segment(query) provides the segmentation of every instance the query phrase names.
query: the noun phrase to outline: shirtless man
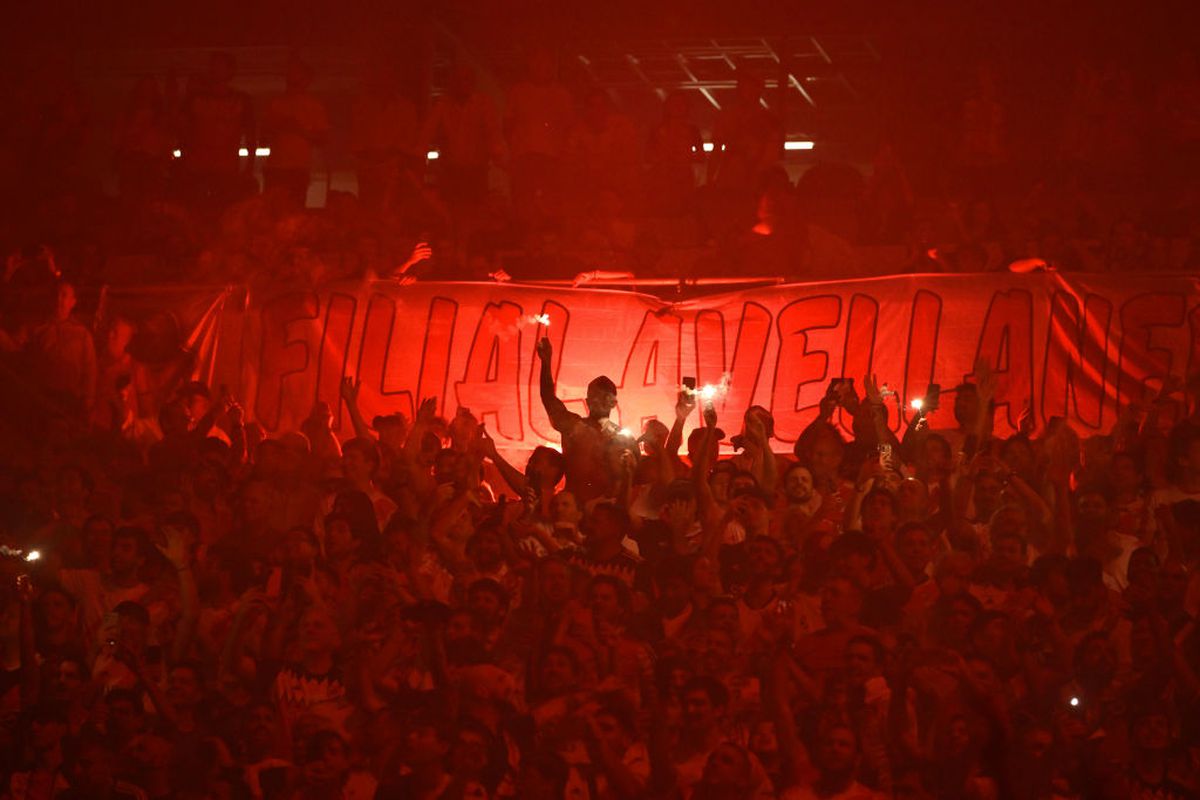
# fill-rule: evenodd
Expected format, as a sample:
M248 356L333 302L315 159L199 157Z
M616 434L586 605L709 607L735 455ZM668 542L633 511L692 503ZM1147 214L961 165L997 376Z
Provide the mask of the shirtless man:
M582 417L569 411L555 393L555 381L552 372L552 346L549 339L541 338L537 346L537 353L541 361L540 392L543 404L552 425L561 434L565 466L566 489L574 494L581 505L593 499L611 494L615 481L610 469L606 453L609 441L618 428L609 418L617 399L615 383L606 376L595 377L588 385L587 398L588 417Z

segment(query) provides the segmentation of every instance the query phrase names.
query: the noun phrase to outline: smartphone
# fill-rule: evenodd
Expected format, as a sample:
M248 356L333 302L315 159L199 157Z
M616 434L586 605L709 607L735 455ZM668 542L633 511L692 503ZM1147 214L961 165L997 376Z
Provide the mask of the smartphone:
M686 376L682 378L682 385L687 389L694 392L697 385L697 381L695 377L691 376Z
M878 446L878 455L881 466L888 467L891 460L892 452L892 445L884 443Z

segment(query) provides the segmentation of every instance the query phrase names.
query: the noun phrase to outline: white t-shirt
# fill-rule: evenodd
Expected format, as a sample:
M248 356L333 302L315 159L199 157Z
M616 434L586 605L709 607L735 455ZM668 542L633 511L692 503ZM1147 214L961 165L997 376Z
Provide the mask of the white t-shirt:
M1128 585L1127 573L1129 560L1133 552L1141 546L1141 542L1137 537L1124 534L1114 530L1108 532L1109 540L1120 549L1120 553L1105 563L1103 567L1103 579L1106 586L1113 591L1122 592Z

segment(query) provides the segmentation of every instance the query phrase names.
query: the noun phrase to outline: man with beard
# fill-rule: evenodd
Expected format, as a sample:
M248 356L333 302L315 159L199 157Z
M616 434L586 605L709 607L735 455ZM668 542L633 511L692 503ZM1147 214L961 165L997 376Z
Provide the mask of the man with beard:
M808 524L817 514L821 507L823 497L813 489L813 477L811 471L802 464L793 464L783 475L783 487L786 504L783 520L784 534L787 540L802 546L805 537L807 533Z
M149 554L150 548L146 534L142 529L124 525L112 533L107 569L60 569L56 578L64 589L79 601L86 641L92 642L108 612L114 611L125 602L146 602L152 588L141 580L141 570Z
M542 337L537 344L537 353L541 361L540 382L541 399L552 425L562 435L562 447L565 460L566 489L574 494L581 505L595 498L611 495L615 485L615 478L610 471L607 460L607 444L616 431L616 426L609 418L617 402L616 386L606 375L595 378L588 384L587 399L588 417L582 417L569 411L555 393L555 380L552 371L552 345L549 339Z

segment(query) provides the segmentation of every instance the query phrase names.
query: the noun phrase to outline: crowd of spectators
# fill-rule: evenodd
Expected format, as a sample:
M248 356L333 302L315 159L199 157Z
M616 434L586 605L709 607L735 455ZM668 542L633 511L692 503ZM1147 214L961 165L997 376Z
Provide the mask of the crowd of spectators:
M699 92L667 92L658 119L632 115L609 91L562 81L557 53L547 46L529 53L522 78L499 88L464 61L450 67L438 95L426 98L390 61L368 66L346 112L332 118L319 78L299 57L286 64L282 94L252 97L237 88L237 65L230 55L216 52L205 70L188 78L152 76L137 81L116 118L104 191L91 153L98 113L65 65L8 102L17 120L0 140L0 174L14 188L0 243L12 254L52 245L67 273L84 281L122 283L328 280L393 274L420 241L432 246L433 257L420 274L445 278L566 278L591 270L632 272L640 277L768 275L798 280L893 272L970 272L1038 268L1116 272L1182 270L1197 265L1195 213L1200 145L1200 78L1193 55L1185 53L1149 82L1114 63L1080 62L1067 96L1044 124L1037 148L1025 140L1029 112L987 62L953 88L944 132L915 113L858 140L856 154L819 136L810 152L785 151L785 139L806 134L784 128L777 91L747 65L705 132L698 127ZM317 194L334 141L351 160L352 182ZM912 139L934 143L915 153Z
M712 400L688 387L635 437L610 421L617 389L604 375L589 384L586 418L570 412L556 396L550 341L539 342L541 400L562 441L511 465L469 411L441 420L429 401L414 416L361 417L354 380L341 385L354 430L335 434L331 408L319 403L299 431L267 438L232 399L201 383L185 383L161 409L155 429L100 424L71 413L7 415L0 480L0 704L0 784L4 798L257 798L297 800L509 798L934 799L1185 798L1200 792L1200 642L1195 619L1200 610L1200 379L1163 390L1125 412L1109 432L1082 439L1059 420L1001 437L992 432L994 377L981 363L973 375L894 433L894 405L873 376L830 383L819 413L787 457L771 453L772 415L756 405L740 419L719 420ZM74 347L70 292L59 293L58 347Z
M1062 133L1062 164L1014 195L1002 103L987 69L962 104L962 128L940 201L921 196L895 149L881 145L869 171L819 160L793 184L782 166L784 130L750 77L717 117L707 152L684 95L667 96L661 120L647 134L599 91L577 98L555 79L554 58L539 51L501 109L462 65L425 113L384 68L371 72L351 115L358 193L331 193L322 208L305 208L315 156L336 127L299 59L287 66L287 91L261 106L234 87L235 62L221 54L185 90L139 81L115 137L118 197L104 199L84 168L88 105L69 79L4 134L2 170L27 182L2 234L10 244L0 296L0 364L5 380L0 428L0 798L67 799L457 800L461 798L739 800L1186 798L1200 794L1200 378L1160 387L1103 433L1083 438L1057 418L1037 430L1031 411L1007 438L993 431L995 378L984 364L903 426L875 376L834 381L790 457L772 453L772 415L758 406L731 420L692 386L635 434L613 423L617 387L603 375L591 381L583 418L557 399L549 340L538 343L541 402L561 439L514 466L466 409L445 420L428 401L414 414L362 418L354 380L340 387L350 425L335 427L341 411L319 402L299 430L268 436L221 387L199 382L170 319L112 320L101 343L75 313L82 292L109 283L313 284L338 278L521 277L514 264L625 270L641 275L776 274L797 278L850 275L864 246L908 247L907 270L1076 269L1123 272L1194 267L1196 165L1200 165L1200 82L1187 58L1154 95L1162 130L1129 129L1133 95L1121 73L1081 69ZM1158 222L1106 216L1101 197L1138 198ZM159 392L156 416L137 413L139 393ZM670 253L702 249L680 274ZM1170 160L1147 158L1148 141Z

